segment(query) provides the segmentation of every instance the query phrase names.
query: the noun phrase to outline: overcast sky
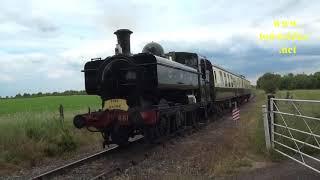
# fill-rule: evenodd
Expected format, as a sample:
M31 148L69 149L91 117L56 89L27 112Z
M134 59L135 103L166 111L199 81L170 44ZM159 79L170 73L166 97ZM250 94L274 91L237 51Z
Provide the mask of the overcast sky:
M84 88L84 78L81 72L85 62L94 57L105 57L113 54L116 41L114 31L120 28L127 28L133 31L131 42L132 53L140 53L144 45L151 41L156 41L163 45L165 51L190 51L199 53L211 59L211 62L246 76L254 85L257 78L265 72L288 73L312 73L320 70L319 48L320 36L320 0L280 0L270 1L262 0L242 1L222 0L166 1L134 0L126 1L96 0L46 0L0 0L0 96L12 95L23 93L62 91L72 89L79 90ZM288 31L272 27L275 19L283 19L296 20L298 26L288 30L309 35L310 40L303 42L266 42L259 40L259 33L283 32ZM293 47L295 44L297 48L297 55L280 55L278 51L280 47Z

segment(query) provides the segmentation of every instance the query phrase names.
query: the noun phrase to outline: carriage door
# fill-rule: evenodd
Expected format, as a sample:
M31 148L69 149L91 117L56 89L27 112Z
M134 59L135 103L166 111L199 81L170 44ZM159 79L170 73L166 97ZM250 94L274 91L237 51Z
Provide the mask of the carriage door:
M214 101L215 97L215 93L214 89L215 85L214 75L212 65L210 61L206 60L206 69L208 70L206 70L208 74L206 79L208 91L209 97L209 101Z
M206 66L206 61L205 59L201 59L201 82L201 100L202 102L206 102L210 101L211 97L210 99L210 72Z

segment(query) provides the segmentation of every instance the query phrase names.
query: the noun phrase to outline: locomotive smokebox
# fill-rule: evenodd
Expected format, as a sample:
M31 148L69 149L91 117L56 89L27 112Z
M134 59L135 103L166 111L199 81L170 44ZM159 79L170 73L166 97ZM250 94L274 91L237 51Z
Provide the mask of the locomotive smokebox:
M120 29L113 33L117 36L118 45L119 44L122 50L122 54L127 55L131 55L130 46L130 36L132 33L133 32L128 29Z

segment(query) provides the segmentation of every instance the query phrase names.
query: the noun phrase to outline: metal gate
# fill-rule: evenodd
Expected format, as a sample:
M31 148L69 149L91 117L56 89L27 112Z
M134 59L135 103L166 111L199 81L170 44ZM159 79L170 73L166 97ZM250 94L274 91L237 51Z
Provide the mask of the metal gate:
M319 173L320 173L320 100L309 100L285 99L269 98L268 107L264 106L263 105L265 134L267 148L271 148L282 155L295 161Z

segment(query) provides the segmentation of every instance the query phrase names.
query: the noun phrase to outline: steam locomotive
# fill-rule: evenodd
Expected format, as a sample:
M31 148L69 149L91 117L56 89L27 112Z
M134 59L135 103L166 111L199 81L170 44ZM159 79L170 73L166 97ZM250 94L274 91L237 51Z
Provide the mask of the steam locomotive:
M104 146L112 143L120 145L124 145L128 143L129 138L141 133L147 141L153 141L158 138L180 130L186 128L196 126L200 123L207 123L209 115L217 113L231 107L232 103L240 103L248 100L251 94L250 89L250 82L242 76L228 71L216 65L211 64L209 60L195 53L187 52L174 52L164 53L162 46L154 42L147 44L143 49L142 53L132 54L130 50L130 36L132 31L125 29L119 29L114 33L117 37L118 44L115 49L115 55L103 59L99 58L87 62L84 67L85 87L87 94L100 96L102 101L102 106L99 111L76 115L74 118L74 126L78 128L86 128L91 131L101 132L104 139Z

